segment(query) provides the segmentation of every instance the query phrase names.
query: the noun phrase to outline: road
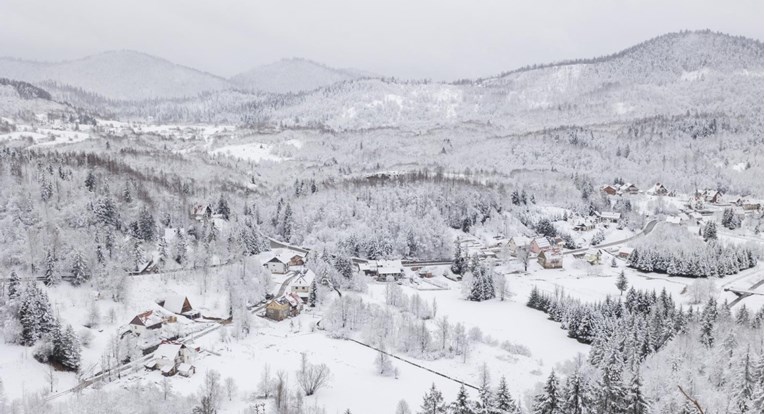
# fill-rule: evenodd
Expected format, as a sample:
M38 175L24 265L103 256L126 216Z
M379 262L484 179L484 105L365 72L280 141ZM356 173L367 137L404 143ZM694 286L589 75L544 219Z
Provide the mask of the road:
M758 288L764 284L765 280L761 280L756 283L752 285L749 289L745 291L736 289L726 288L723 290L729 291L739 296L727 305L731 308L742 300L750 296L755 295L763 295L761 293L753 291Z
M622 240L602 244L585 248L576 249L562 252L563 255L582 253L586 252L591 249L595 248L596 249L616 246L624 244L636 239L637 238L650 233L655 227L658 223L658 220L650 220L646 225L641 231L630 237Z
M70 389L46 396L45 401L50 401L64 395L81 391L100 380L106 378L115 376L132 369L136 366L142 366L153 358L154 352L145 355L137 361L125 363L106 372L102 372L88 378L84 379L77 385ZM182 343L186 343L203 337L220 329L226 321L222 321L212 326L179 339L178 341ZM291 282L298 274L294 274L282 282L275 297L283 295ZM263 304L250 309L250 313L254 314L264 309L267 304Z
M434 374L445 378L472 389L478 390L480 389L476 386L454 378L450 376L435 370L428 368L416 363L400 357L362 342L350 338L346 338L346 340L371 349L376 351L381 352L389 356L398 360Z

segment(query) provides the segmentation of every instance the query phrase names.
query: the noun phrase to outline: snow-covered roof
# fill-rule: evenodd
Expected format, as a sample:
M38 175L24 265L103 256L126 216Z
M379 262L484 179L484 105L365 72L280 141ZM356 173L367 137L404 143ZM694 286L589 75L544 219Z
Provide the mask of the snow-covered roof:
M547 238L543 237L538 237L540 238L535 238L534 240L539 248L543 248L550 247L550 244Z
M180 351L182 346L181 344L168 343L160 344L154 354L155 359L159 360L164 359L171 360L175 360Z
M153 326L162 323L162 315L155 311L150 310L137 315L129 324L134 324L139 325L139 323L133 323L136 322L140 322L140 325L147 326Z
M193 367L191 364L185 363L181 363L180 365L179 363L177 370L182 373L190 373Z
M634 248L626 246L622 246L619 250L618 253L620 254L624 254L631 255L634 250Z
M288 264L293 258L297 256L303 258L307 255L304 253L289 249L276 249L261 257L261 260L263 264L274 261L280 262L284 264Z
M531 238L523 236L514 236L509 240L513 241L516 246L528 246L531 242Z
M599 213L598 213L600 217L608 219L613 219L618 220L621 216L621 214L616 212L601 212Z
M173 294L167 297L164 302L163 307L171 312L178 314L181 314L183 311L184 302L186 301L186 296L179 295Z
M401 260L377 260L377 270L378 274L400 274L403 270L403 266Z
M293 286L308 286L312 283L315 278L314 272L308 269L299 274L295 281L293 282Z

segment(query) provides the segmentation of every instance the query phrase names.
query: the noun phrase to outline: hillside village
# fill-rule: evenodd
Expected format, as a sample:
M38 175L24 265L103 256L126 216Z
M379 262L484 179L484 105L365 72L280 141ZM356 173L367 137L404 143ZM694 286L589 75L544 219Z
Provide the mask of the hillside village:
M198 98L171 96L165 101L107 100L61 84L0 81L0 189L0 257L0 384L0 413L163 411L214 414L426 413L429 402L449 413L549 413L550 401L559 401L571 412L624 413L617 407L630 405L633 414L692 412L686 392L711 412L724 412L734 404L747 414L762 408L763 261L762 127L740 108L754 107L750 83L762 82L762 69L748 77L720 71L704 81L747 91L715 112L691 112L683 106L656 117L640 106L652 100L629 88L602 99L632 100L638 111L627 118L597 107L582 124L565 124L584 110L564 103L543 110L529 102L523 127L477 104L475 120L461 105L489 100L475 92L485 87L519 100L512 79L537 94L528 75L558 77L571 64L528 69L463 85L376 80L347 71L325 74L344 78L319 90L283 95L231 89L213 79L209 108L197 108ZM661 55L668 49L729 45L747 68L762 61L762 44L704 31L667 35L611 57L582 62L582 71L610 68L621 77L622 59ZM685 71L664 81L694 102L710 99ZM454 104L455 116L432 115L437 105ZM221 115L232 108L251 111L231 118ZM256 71L242 85L265 82ZM205 113L192 122L181 120L198 110ZM462 88L462 101L445 92ZM372 97L354 99L379 84Z

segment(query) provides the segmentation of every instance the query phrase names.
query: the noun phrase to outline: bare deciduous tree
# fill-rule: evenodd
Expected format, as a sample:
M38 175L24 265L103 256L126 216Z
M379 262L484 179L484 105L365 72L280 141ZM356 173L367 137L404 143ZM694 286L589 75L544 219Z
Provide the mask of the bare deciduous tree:
M324 364L310 364L307 360L307 356L303 352L302 357L301 369L297 374L297 380L307 396L311 396L319 389L324 386L329 382L331 374L329 368Z

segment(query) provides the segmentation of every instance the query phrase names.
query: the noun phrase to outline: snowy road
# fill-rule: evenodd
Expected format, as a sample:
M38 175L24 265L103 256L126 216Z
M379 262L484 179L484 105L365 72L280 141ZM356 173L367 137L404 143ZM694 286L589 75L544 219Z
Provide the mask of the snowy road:
M562 252L563 255L579 253L583 253L593 248L603 248L616 246L621 245L636 239L637 238L649 234L655 227L658 223L658 220L650 220L646 225L640 232L628 238L618 241L601 244L596 246L592 246L587 248L583 248Z

